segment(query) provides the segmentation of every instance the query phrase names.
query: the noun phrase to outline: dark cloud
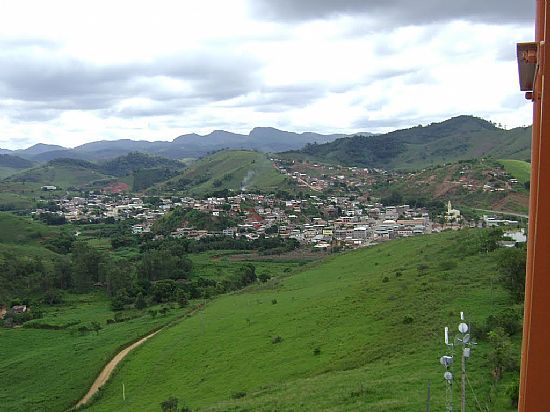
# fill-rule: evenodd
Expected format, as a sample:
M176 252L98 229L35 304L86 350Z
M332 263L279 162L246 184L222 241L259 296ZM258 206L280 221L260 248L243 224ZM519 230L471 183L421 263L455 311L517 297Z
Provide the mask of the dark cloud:
M361 14L374 18L388 27L412 24L420 24L459 19L499 23L532 22L534 18L534 0L525 1L511 0L456 0L450 1L430 0L287 0L255 0L253 3L255 7L255 14L260 17L271 19L292 20L303 20L323 18L340 15L348 15Z
M251 107L255 108L259 111L269 113L288 110L290 108L300 108L305 107L311 103L327 95L328 91L326 85L314 83L315 84L303 84L289 85L274 87L262 87L255 93L246 96L240 101L232 105L234 107Z
M3 98L17 101L21 109L35 112L13 117L44 120L55 116L56 110L109 110L122 100L137 97L166 102L185 100L186 105L231 99L248 93L259 86L257 75L260 65L253 58L228 51L210 51L164 57L147 63L98 65L78 60L62 53L53 42L10 41L11 48L0 48L0 89ZM120 116L131 116L173 114L175 110L168 104L157 104L152 107L121 110ZM186 84L186 93L164 85L162 80L177 80Z

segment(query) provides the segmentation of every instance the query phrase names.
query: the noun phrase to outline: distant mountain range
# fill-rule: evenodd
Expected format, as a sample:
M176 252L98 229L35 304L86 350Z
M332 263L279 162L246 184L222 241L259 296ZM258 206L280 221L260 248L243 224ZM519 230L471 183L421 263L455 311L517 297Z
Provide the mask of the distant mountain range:
M395 131L383 135L346 137L324 144L309 144L301 150L287 153L283 156L298 158L308 158L315 161L353 166L375 167L387 169L417 169L428 166L482 157L488 157L525 160L530 159L531 127L517 128L509 130L502 129L485 120L471 116L458 116L442 122Z
M268 127L259 127L251 130L248 135L217 130L207 135L189 134L180 136L171 141L138 141L127 139L91 142L71 149L56 145L36 144L26 149L11 151L0 148L0 152L39 162L46 162L58 158L69 158L93 161L110 159L133 152L139 152L157 155L173 159L194 158L201 157L208 153L225 148L255 150L266 152L279 152L300 149L309 143L326 143L347 136L342 134L325 135L311 132L297 133L284 131ZM360 133L365 136L371 133Z
M379 135L364 133L351 136L338 134L324 135L310 132L300 133L289 132L267 127L255 128L247 135L218 130L204 136L193 134L182 135L171 141L136 141L128 139L87 143L72 149L56 145L37 144L23 150L8 151L0 150L5 153L0 160L0 168L3 163L28 167L32 166L30 162L44 163L61 157L96 162L100 162L137 152L172 159L199 158L222 149L240 149L282 153L282 157L306 158L315 161L357 166L410 170L459 160L486 157L526 160L530 159L531 127L505 130L488 121L471 116L458 116L442 122L399 130Z

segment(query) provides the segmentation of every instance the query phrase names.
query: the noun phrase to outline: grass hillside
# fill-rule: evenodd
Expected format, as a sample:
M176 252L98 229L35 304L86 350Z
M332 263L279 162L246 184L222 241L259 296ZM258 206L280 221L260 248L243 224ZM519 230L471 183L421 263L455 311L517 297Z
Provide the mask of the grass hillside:
M482 231L474 230L404 239L334 257L293 276L275 279L262 286L254 286L243 292L220 297L207 305L202 312L163 331L128 356L89 411L158 411L162 401L174 396L194 411L227 411L231 410L278 411L362 410L377 411L416 411L425 409L427 384L431 382L432 410L443 410L445 396L444 371L437 359L444 354L443 327L447 325L454 331L462 310L474 325L482 325L488 316L510 306L510 297L495 280L495 257L490 253L480 253L479 242ZM506 402L500 401L510 380L491 390L491 369L488 359L489 344L481 339L469 363L469 378L481 405L489 405L489 395L495 401L492 410L507 410ZM120 395L124 383L126 400ZM475 405L470 392L469 406Z
M82 187L97 181L110 179L111 177L99 171L97 166L87 161L72 159L56 159L44 165L33 168L11 176L6 179L10 182L21 182L40 185L53 185L66 189L70 187Z
M54 236L59 233L59 228L48 226L40 222L34 221L30 218L17 216L10 213L0 212L0 244L8 243L6 244L29 245L36 245L43 239Z
M33 320L21 328L11 329L0 328L0 345L2 349L0 360L0 373L2 380L0 387L0 411L26 412L67 411L83 396L107 361L115 355L121 348L163 325L186 313L190 309L173 309L164 316L153 317L145 311L131 310L117 313L123 321L106 324L107 320L116 317L111 309L109 300L101 294L86 294L84 295L65 295L65 304L54 307L43 307L44 315L42 319ZM92 321L100 322L103 328L98 334L77 332L79 327L89 326Z
M236 191L274 191L285 187L286 178L275 169L265 154L252 151L221 151L210 156L200 159L179 175L162 185L162 189L174 190L193 195L202 195L225 189Z
M459 116L440 123L433 123L427 126L419 126L376 136L356 136L339 139L333 142L319 145L309 145L299 152L290 153L291 157L302 154L311 159L339 164L390 169L405 169L409 170L466 159L473 159L485 156L525 160L530 158L531 128L518 128L510 130L504 130L485 120L469 116Z
M519 182L524 183L530 180L531 167L530 163L522 160L504 159L500 159L498 162L503 165L503 166L508 173L516 178Z

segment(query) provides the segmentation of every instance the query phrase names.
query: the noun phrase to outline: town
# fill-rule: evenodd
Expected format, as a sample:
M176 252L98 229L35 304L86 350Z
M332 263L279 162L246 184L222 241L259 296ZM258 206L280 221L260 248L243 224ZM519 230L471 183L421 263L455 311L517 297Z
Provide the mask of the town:
M321 250L327 250L334 247L351 248L366 246L401 237L407 237L441 231L448 228L456 229L466 226L518 225L517 221L501 219L486 215L481 222L470 222L461 217L460 211L453 208L449 201L442 218L436 222L428 209L411 207L407 205L384 205L379 202L371 202L366 197L310 195L306 198L285 200L269 195L242 193L227 197L210 197L203 199L188 197L133 197L121 194L89 193L84 196L65 197L49 202L47 206L36 209L31 213L37 218L54 215L68 222L76 223L111 222L131 219L133 223L131 227L132 233L136 235L151 233L155 223L168 213L176 209L195 210L215 221L223 217L229 218L235 225L208 231L185 222L170 233L170 237L198 239L215 236L243 237L252 241L261 237L277 237L295 239L300 243Z

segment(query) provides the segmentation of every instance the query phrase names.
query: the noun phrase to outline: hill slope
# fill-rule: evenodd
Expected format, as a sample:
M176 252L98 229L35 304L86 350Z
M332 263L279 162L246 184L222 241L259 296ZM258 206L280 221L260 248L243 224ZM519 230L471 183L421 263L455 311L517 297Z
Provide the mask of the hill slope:
M445 325L454 326L461 310L476 324L482 324L488 315L509 306L509 296L492 280L496 260L491 254L479 253L479 231L463 231L401 240L339 256L296 275L251 288L245 292L221 297L210 303L204 311L160 333L130 355L90 411L109 411L158 410L162 401L174 395L194 411L252 410L256 411L293 410L313 411L332 410L417 411L425 408L426 383L432 381L432 409L442 411L445 397L445 384L442 378L443 370L437 361L444 351L442 331ZM470 378L482 405L486 402L490 389L491 375L487 359L488 343L481 341L469 362ZM126 401L120 395L123 382L126 390Z
M375 185L374 194L381 197L387 197L397 193L403 197L402 201L412 201L412 199L438 199L445 203L450 199L455 206L463 207L485 209L507 212L526 214L528 210L529 192L518 177L519 183L511 183L510 178L516 176L517 172L511 171L507 167L503 167L502 163L512 162L515 166L517 162L522 166L529 163L520 161L496 161L487 159L458 161L457 162L440 166L429 167L418 171L403 174L401 179L393 177L386 178Z
M36 167L8 177L6 181L13 182L26 182L33 183L37 185L53 185L65 189L69 187L81 187L89 184L93 182L112 178L100 171L98 166L92 163L83 160L69 159L57 159L51 161L44 165Z
M389 169L414 169L436 164L466 159L472 159L484 156L526 160L530 155L531 128L518 128L510 130L500 129L488 121L470 116L460 116L442 122L400 130L377 136L357 136L339 139L333 142L319 145L309 145L299 152L289 154L297 156L303 155L326 162Z
M181 174L170 180L161 187L164 189L181 191L193 195L202 195L225 189L236 191L251 191L258 190L262 192L286 188L286 178L275 169L265 154L251 151L222 151L201 159L193 164Z

